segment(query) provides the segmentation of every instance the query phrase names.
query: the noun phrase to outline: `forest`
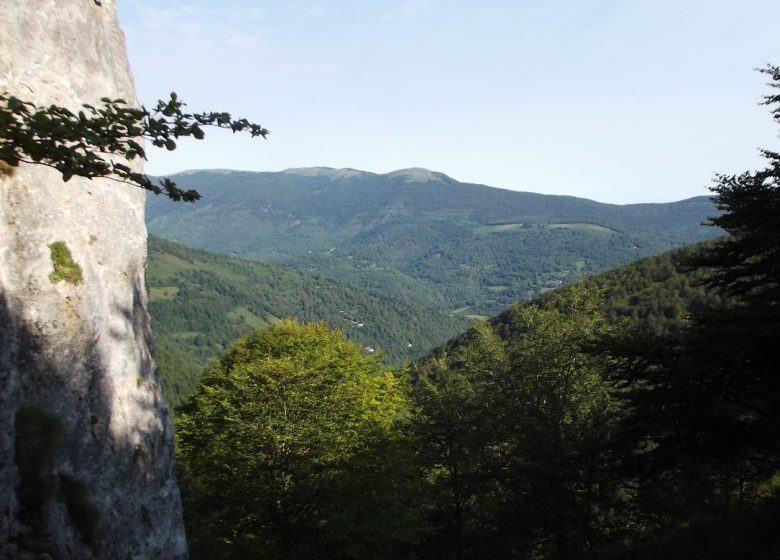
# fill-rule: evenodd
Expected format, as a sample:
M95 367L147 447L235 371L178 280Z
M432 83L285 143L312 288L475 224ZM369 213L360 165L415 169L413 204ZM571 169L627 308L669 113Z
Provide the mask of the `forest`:
M532 302L517 305L406 368L390 368L322 324L284 322L241 341L209 369L193 401L182 409L178 425L180 474L193 557L198 558L251 558L259 552L274 558L761 558L777 553L774 537L778 491L776 439L767 438L759 455L728 456L732 425L709 435L724 448L719 450L686 441L683 455L675 438L694 438L708 424L685 426L690 414L720 415L728 397L712 386L708 401L690 401L683 380L672 376L659 385L649 374L682 366L687 352L699 352L706 316L745 304L736 294L723 294L704 280L703 268L687 269L723 247L711 244L666 254L554 291ZM755 425L741 409L722 419ZM777 384L764 383L765 398L777 398ZM674 348L674 357L659 358Z
M720 214L711 221L730 235L577 282L513 307L411 364L392 368L322 324L283 321L239 341L207 370L192 400L181 409L177 420L179 473L192 558L418 558L422 559L541 558L778 558L777 528L780 521L780 390L776 368L780 318L779 196L780 154L765 149L766 168L736 176L718 176L712 189ZM780 122L780 96L766 96L776 122ZM763 69L780 87L780 68Z
M237 259L193 249L150 235L147 277L150 298L149 308L157 340L159 365L168 403L176 408L192 396L202 372L237 339L288 317L303 322L320 321L340 330L363 349L369 349L394 364L420 357L431 348L441 344L469 327L469 320L395 299L382 298L356 288L336 283L329 279L308 276L277 266Z

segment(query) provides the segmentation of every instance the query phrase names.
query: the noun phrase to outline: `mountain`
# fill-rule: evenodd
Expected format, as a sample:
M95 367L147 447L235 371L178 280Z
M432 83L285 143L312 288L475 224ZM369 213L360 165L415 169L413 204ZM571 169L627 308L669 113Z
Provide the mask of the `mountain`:
M580 198L519 192L459 182L441 173L415 168L380 175L351 169L309 168L279 172L193 171L176 175L177 182L204 195L197 204L176 204L159 197L148 197L147 220L149 231L192 246L229 255L272 262L369 289L374 292L452 313L491 316L519 300L523 300L587 274L597 273L640 258L718 235L720 231L701 224L717 212L707 196L670 203L619 205L606 204Z
M149 310L157 340L157 354L167 398L174 405L179 405L191 395L204 368L239 338L251 334L256 328L269 325L284 317L304 321L324 321L334 328L339 328L351 339L371 352L382 352L394 363L417 357L469 327L466 318L451 316L396 300L383 299L354 287L340 285L328 279L317 279L276 266L246 261L193 249L150 235L147 277L149 292Z

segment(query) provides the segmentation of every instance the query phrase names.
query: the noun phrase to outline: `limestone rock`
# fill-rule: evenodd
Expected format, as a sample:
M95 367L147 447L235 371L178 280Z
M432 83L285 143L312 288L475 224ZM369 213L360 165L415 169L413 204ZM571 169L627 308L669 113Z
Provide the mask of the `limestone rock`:
M171 424L155 366L145 284L146 232L144 221L144 190L113 181L73 179L64 184L57 173L44 167L22 165L11 172L0 170L0 557L106 558L111 560L185 558L186 548L178 487L175 480ZM0 0L0 90L41 105L53 103L73 108L108 97L136 101L122 33L117 24L115 0ZM81 283L55 278L51 244L64 243L82 274Z

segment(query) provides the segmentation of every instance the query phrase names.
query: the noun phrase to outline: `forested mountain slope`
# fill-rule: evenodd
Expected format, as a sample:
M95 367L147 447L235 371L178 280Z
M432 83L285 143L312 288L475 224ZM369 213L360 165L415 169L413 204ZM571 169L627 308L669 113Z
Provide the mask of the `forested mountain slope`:
M160 197L148 197L147 220L150 232L193 246L226 254L284 264L305 272L325 276L448 312L483 315L496 314L508 306L575 279L585 273L597 273L637 259L718 235L719 230L701 224L717 212L707 196L665 204L610 205L573 197L542 195L461 183L443 174L415 168L381 175L348 169L311 168L272 173L225 171L186 172L175 176L179 184L199 191L204 198L194 205L175 205Z
M369 294L356 288L337 284L329 279L315 279L280 267L236 259L189 248L150 235L147 279L149 287L150 311L157 340L157 354L168 400L177 406L194 391L200 374L207 365L239 338L250 334L258 327L267 326L283 318L293 318L300 321L324 321L332 327L341 329L351 340L378 353L384 353L393 363L418 356L469 327L467 320Z
M721 303L721 296L701 286L702 271L686 268L684 263L704 245L696 244L689 246L646 258L582 280L582 284L591 293L600 292L601 303L600 310L607 322L613 325L624 322L650 335L676 334L686 323L688 314ZM511 341L524 327L517 322L522 309L530 304L539 305L546 308L558 307L569 298L574 286L566 286L546 293L529 302L517 303L488 321L502 339ZM438 355L444 350L451 352L472 340L475 331L468 331L453 339L433 353Z
M224 256L193 249L150 235L148 274L150 309L157 338L157 353L168 398L177 406L191 394L203 369L238 338L286 317L304 321L325 321L333 327L342 329L351 340L385 354L392 362L415 358L451 338L446 347L453 349L469 338L467 319L415 307L396 300L383 299L352 287L337 284L327 279L314 279L284 268ZM692 283L698 272L680 270L679 262L694 250L694 246L643 259L585 280L589 287L600 286L604 293L603 313L613 322L624 317L641 324L651 333L665 333L680 327L689 309L699 309L716 298ZM524 303L518 303L490 320L502 337L511 338L518 310ZM547 293L535 302L552 302L565 296L568 289L564 287Z
M766 151L771 165L760 172L718 177L716 204L725 212L713 221L731 235L651 258L548 293L530 302L517 304L489 322L485 322L412 365L431 471L442 473L437 515L448 520L430 542L435 550L455 541L450 557L629 558L778 558L776 531L780 501L778 431L780 392L777 375L778 301L777 200L778 153ZM769 67L774 81L780 82L780 69Z

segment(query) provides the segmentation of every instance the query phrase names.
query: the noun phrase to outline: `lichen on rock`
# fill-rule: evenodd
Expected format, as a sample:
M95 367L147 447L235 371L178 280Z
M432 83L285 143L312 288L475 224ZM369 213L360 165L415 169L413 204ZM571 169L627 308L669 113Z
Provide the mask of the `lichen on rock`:
M65 242L60 241L49 244L51 259L54 270L49 275L49 280L53 283L64 281L71 284L76 285L80 284L83 280L83 273L81 267L74 261L70 250Z

